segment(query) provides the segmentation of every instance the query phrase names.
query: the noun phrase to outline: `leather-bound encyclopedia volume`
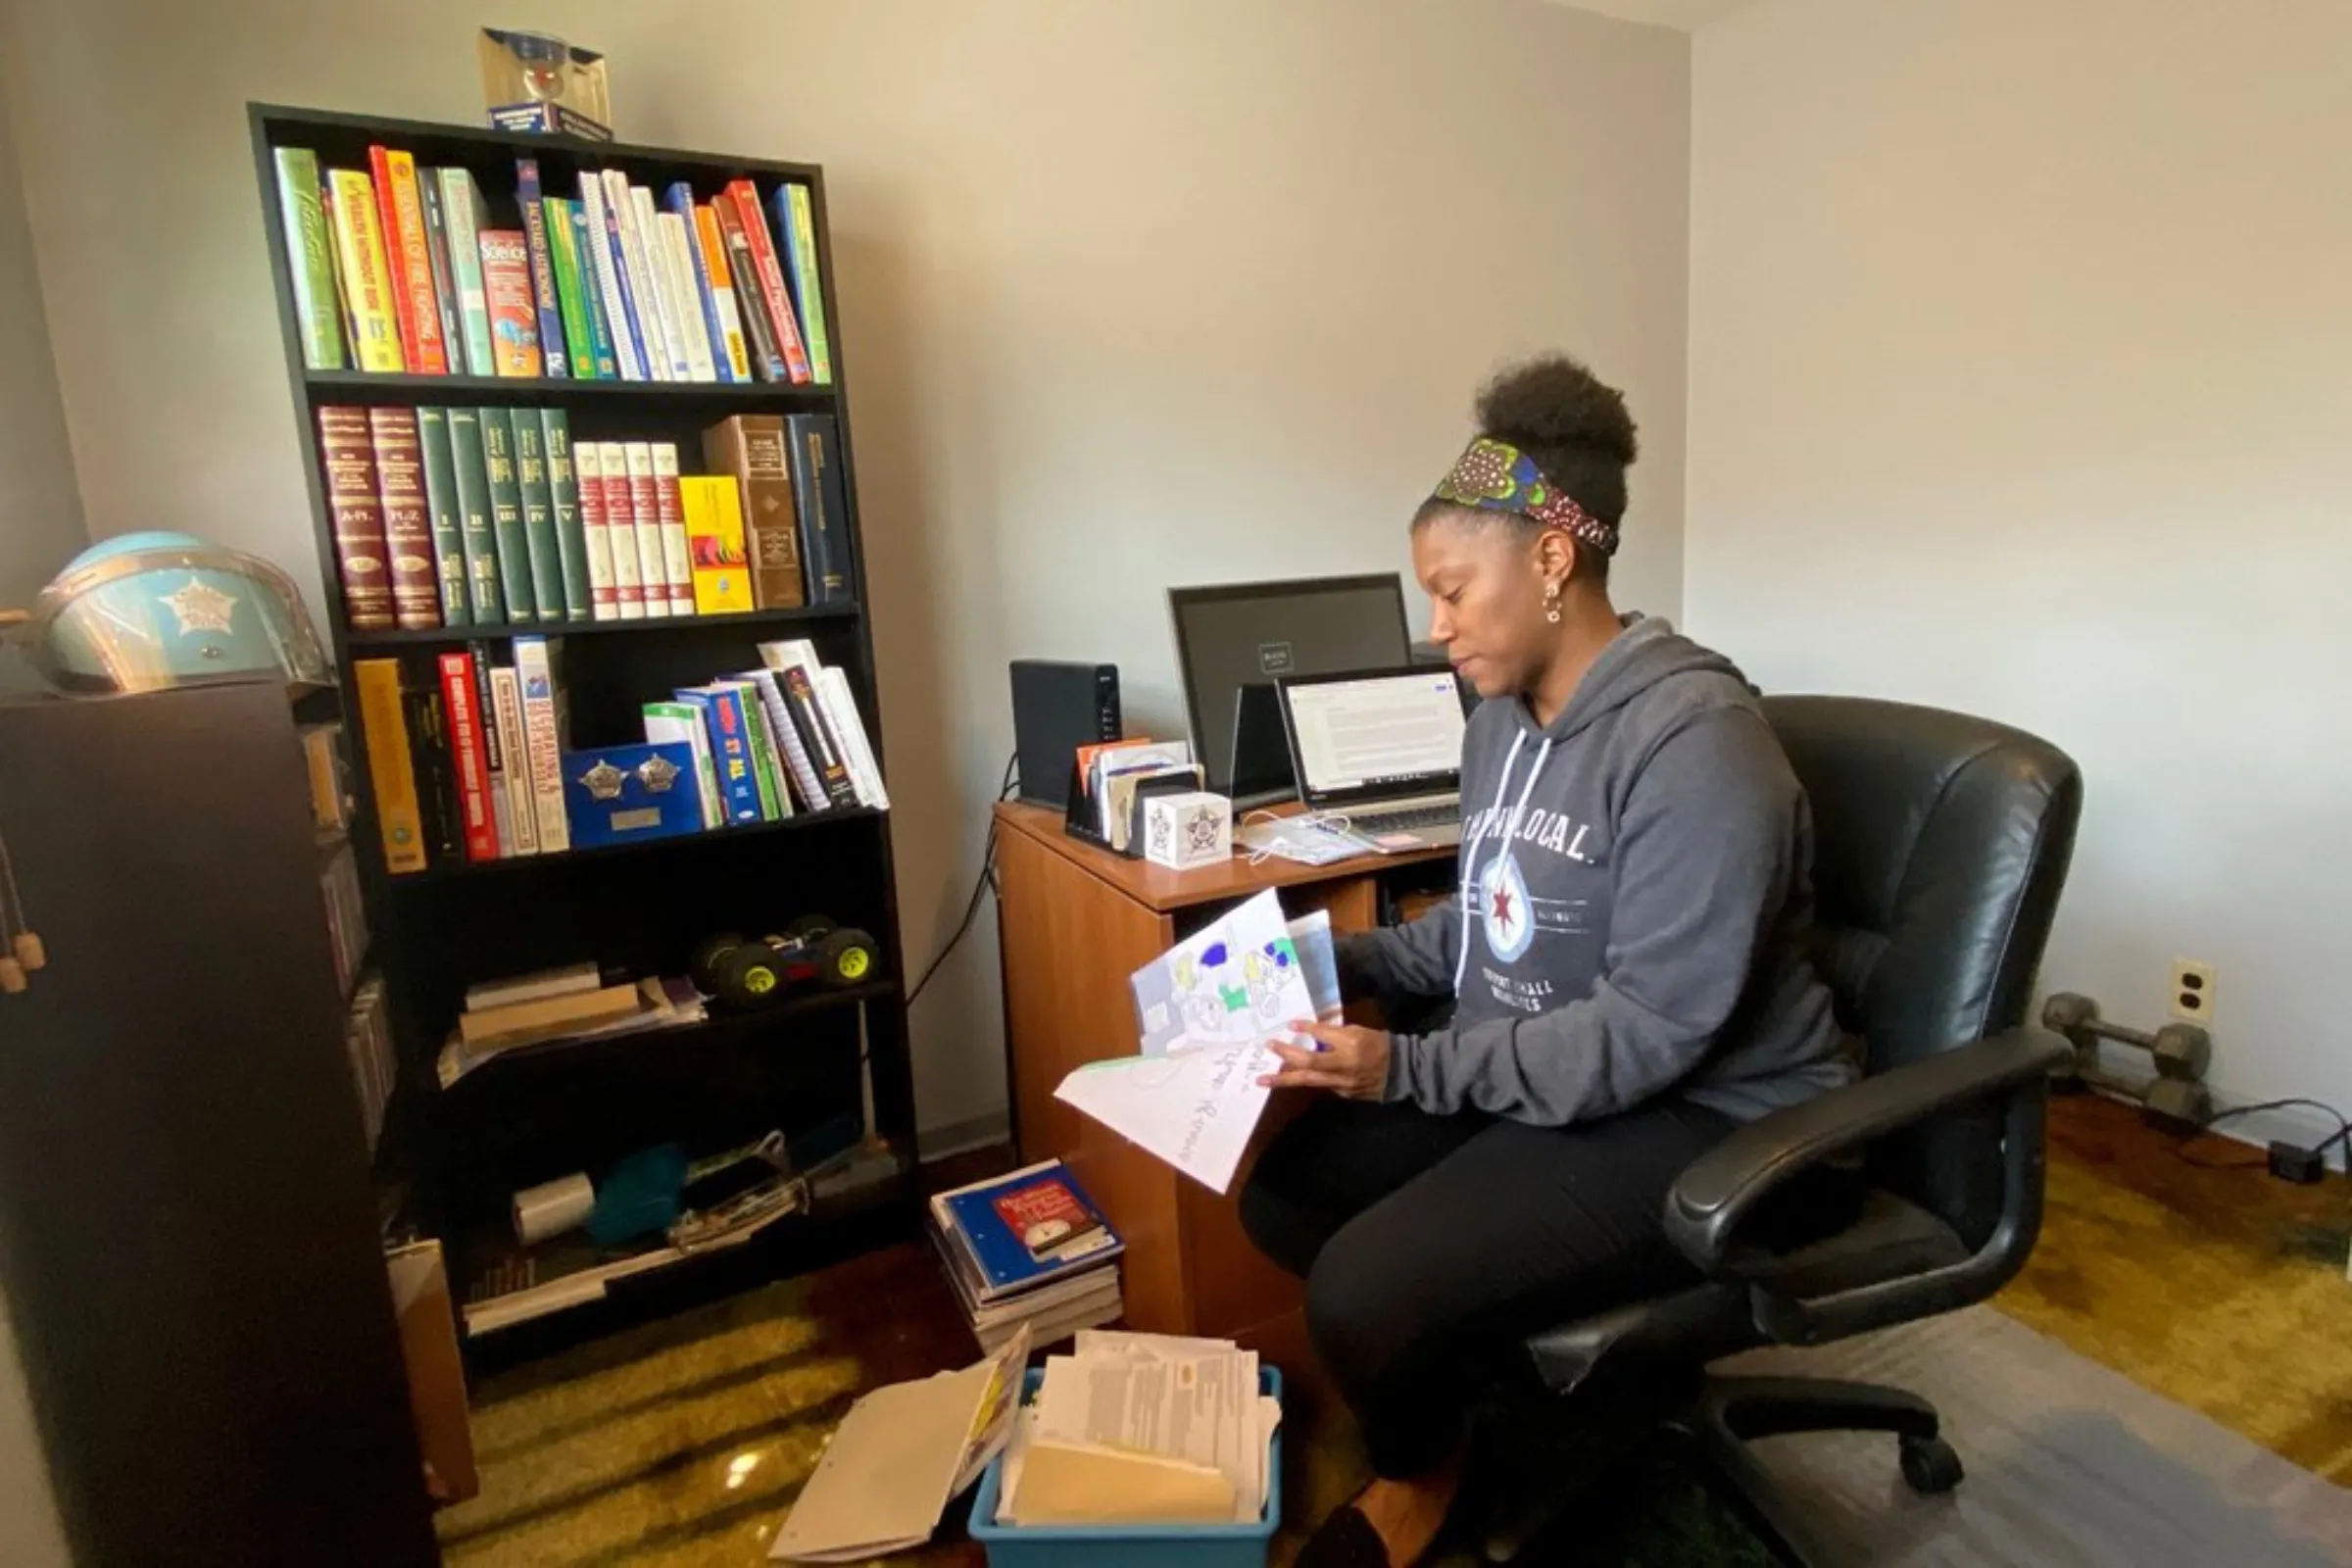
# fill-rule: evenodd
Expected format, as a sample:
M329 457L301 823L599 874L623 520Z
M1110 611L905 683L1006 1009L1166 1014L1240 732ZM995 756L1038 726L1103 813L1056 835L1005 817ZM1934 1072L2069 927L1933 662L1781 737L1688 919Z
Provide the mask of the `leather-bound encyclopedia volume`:
M800 515L810 603L819 605L855 602L858 588L852 579L845 481L839 463L839 440L836 422L830 415L793 415L788 419L792 475Z
M355 630L389 630L396 625L393 591L368 411L361 407L323 406L318 410L322 467L349 622Z
M429 629L441 626L440 596L432 525L423 480L420 436L415 409L403 407L375 407L368 415L396 622L402 629Z
M793 492L785 427L781 416L737 415L708 428L703 433L704 458L710 474L734 476L741 492L756 606L764 609L799 608L808 603L799 540L799 514Z

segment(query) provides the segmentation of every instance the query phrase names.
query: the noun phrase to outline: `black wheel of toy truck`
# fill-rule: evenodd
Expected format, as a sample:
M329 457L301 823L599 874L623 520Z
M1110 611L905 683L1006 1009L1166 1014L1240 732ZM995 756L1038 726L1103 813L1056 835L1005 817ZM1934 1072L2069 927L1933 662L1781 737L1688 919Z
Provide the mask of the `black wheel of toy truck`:
M878 946L869 934L851 928L829 930L815 942L815 955L818 960L820 983L830 988L846 988L861 984L873 978L879 970L880 956Z
M723 968L728 956L745 945L745 940L739 933L725 932L706 938L696 946L690 958L689 975L697 989L706 995L717 995L720 990Z
M781 1000L789 985L783 958L764 943L749 943L728 955L722 963L716 995L728 1004L741 1008L755 1008L772 1004Z
M796 917L785 926L784 933L787 937L800 941L812 943L837 927L836 923L828 916L811 913Z

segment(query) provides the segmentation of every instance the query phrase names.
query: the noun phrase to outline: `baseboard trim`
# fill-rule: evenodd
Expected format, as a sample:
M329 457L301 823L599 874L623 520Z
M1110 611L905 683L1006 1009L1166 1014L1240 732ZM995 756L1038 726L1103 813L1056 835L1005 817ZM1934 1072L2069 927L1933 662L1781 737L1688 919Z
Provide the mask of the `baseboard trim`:
M976 1151L1004 1145L1010 1141L1009 1106L986 1114L917 1130L918 1163L928 1164Z

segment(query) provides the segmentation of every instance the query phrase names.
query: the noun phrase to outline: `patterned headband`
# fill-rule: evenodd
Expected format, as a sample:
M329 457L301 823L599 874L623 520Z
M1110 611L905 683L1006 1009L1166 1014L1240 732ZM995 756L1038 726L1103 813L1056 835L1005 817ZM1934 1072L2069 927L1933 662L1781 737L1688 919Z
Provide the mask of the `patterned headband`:
M1619 544L1618 528L1588 514L1577 502L1544 475L1532 459L1508 443L1484 437L1474 440L1434 493L1434 499L1477 510L1515 514L1544 526L1561 528L1605 556L1613 556Z

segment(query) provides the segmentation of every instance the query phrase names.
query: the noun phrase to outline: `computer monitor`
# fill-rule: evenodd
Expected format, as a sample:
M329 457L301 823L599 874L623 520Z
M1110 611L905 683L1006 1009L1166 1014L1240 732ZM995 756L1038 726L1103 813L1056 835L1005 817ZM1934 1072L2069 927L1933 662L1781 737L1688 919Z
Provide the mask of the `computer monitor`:
M1237 710L1243 687L1285 676L1320 674L1405 664L1409 642L1400 575L1393 573L1170 589L1169 602L1195 757L1204 764L1210 789L1229 792Z

